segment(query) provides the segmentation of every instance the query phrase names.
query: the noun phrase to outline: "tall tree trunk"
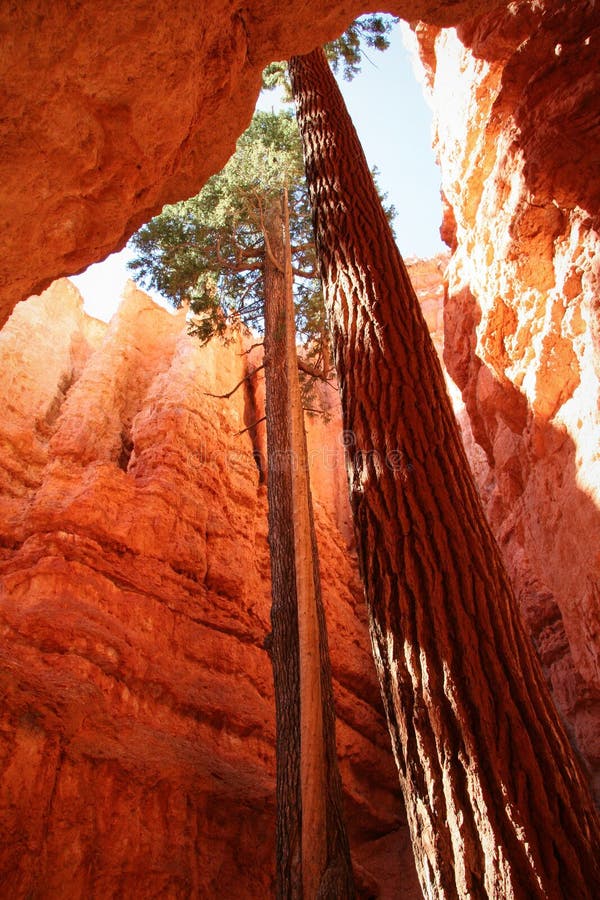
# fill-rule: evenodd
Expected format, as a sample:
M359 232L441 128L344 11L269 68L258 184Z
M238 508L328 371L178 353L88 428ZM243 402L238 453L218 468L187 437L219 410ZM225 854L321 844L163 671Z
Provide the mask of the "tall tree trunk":
M305 430L298 375L292 285L293 281L287 198L284 192L281 206L274 205L268 212L265 225L265 359L268 466L269 530L272 576L272 656L275 686L277 738L277 860L278 897L290 898L348 898L354 896L349 848L343 819L341 783L337 763L333 700L326 632L321 596L318 555L311 502Z
M557 716L531 646L521 624L509 582L474 486L445 387L442 372L417 300L380 203L360 144L322 50L289 62L304 147L321 271L330 321L349 448L347 464L360 561L368 605L372 642L423 890L427 897L592 898L598 889L599 823L585 782Z

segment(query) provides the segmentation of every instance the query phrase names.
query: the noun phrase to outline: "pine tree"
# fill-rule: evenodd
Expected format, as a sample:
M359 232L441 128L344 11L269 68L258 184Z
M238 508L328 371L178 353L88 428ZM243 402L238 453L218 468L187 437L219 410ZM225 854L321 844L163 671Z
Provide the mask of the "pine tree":
M314 272L314 252L299 133L291 114L258 114L239 142L237 152L221 173L211 179L196 198L167 208L132 239L139 258L130 266L144 284L156 287L177 306L188 301L196 316L192 329L203 341L242 322L264 330L268 477L269 537L272 578L272 634L269 641L275 684L277 745L277 895L284 898L322 897L351 898L354 892L350 854L343 816L341 782L337 763L333 695L307 461L306 441L299 383L293 291L294 275L302 281L296 295L300 330L310 339L315 321L318 325L317 345L324 335L319 283Z
M558 718L531 645L523 629L505 569L486 520L468 466L439 365L420 307L382 209L358 139L322 50L289 61L304 146L322 278L343 405L344 428L354 437L347 459L352 507L376 664L411 831L417 867L424 894L431 898L593 898L598 891L600 830L588 789Z

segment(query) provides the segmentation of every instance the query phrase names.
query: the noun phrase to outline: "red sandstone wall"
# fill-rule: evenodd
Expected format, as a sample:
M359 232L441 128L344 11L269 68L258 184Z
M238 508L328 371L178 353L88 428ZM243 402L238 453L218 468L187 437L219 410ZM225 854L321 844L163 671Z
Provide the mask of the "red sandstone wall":
M0 327L16 302L46 287L56 276L73 274L124 245L127 238L165 203L194 196L208 177L223 166L251 117L259 89L261 71L268 62L311 50L340 33L366 6L359 0L311 0L302 4L269 0L193 3L188 0L86 0L76 3L50 3L45 0L20 0L0 7L2 114L0 122L0 222ZM446 25L498 4L499 0L393 0L388 10L412 19L420 17Z
M488 458L477 470L486 508L520 598L522 609L547 671L555 697L573 737L597 778L600 771L600 474L598 448L600 436L598 376L600 369L598 317L600 289L600 115L599 19L593 3L547 1L514 3L502 14L483 16L456 29L416 28L436 117L436 142L447 205L444 234L455 251L450 262L444 319L446 365L461 389L474 434Z
M269 676L260 646L266 622L264 499L256 489L249 447L240 458L231 430L245 419L237 398L226 418L192 378L198 364L180 342L181 327L143 305L107 330L83 317L62 287L60 311L45 314L48 294L2 333L4 417L1 426L2 685L6 714L0 736L5 837L1 867L13 896L70 896L218 890L247 878L249 897L265 890L272 847L254 842L271 828L272 762L264 688ZM583 0L499 3L398 2L389 7L411 19L464 21L458 31L419 26L420 47L431 79L447 210L444 232L454 248L445 313L446 363L463 392L474 434L488 456L477 468L480 488L559 702L577 743L598 772L599 645L598 296L600 281L598 225L598 25L594 5ZM82 3L71 7L28 0L0 12L3 41L2 199L2 310L56 275L76 269L114 249L162 202L195 192L204 178L221 164L250 115L261 66L270 57L306 49L338 31L358 9L358 4L316 4L298 22L293 5L254 6L251 19L234 3L216 15L210 5L167 4ZM345 770L354 797L372 796L371 772L390 761L374 738L374 700L358 704L350 691L346 707L363 711L369 726L343 725L363 749L346 757ZM354 801L375 822L370 836L394 832L398 819L392 775L376 802ZM207 361L205 382L225 391L239 374L233 365L220 379ZM337 684L367 683L342 667ZM198 465L198 440L218 451ZM504 12L467 21L466 15L498 6ZM233 554L228 540L239 529L242 550ZM386 863L370 842L362 857ZM240 763L240 744L258 764ZM250 672L241 689L231 673ZM141 340L129 339L133 317ZM254 560L238 572L238 558Z
M228 391L241 377L245 360L238 349L215 342L203 349L185 334L184 319L161 310L133 287L108 327L85 316L76 289L64 280L18 308L0 335L0 364L3 368L0 473L0 823L0 884L6 897L264 897L273 894L274 734L271 668L261 642L270 629L265 487L260 486L248 434L239 435L249 415L242 389L226 402L206 395ZM418 896L396 773L380 706L358 579L340 528L344 493L333 503L341 473L334 407L332 425L312 427L310 442L316 464L313 484L339 716L338 739L354 857L361 884L389 898Z

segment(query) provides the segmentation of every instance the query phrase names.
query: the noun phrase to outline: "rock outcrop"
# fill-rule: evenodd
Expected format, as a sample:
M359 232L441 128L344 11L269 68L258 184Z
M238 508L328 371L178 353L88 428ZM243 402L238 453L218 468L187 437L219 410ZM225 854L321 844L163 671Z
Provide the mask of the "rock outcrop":
M85 316L74 286L64 281L18 307L0 335L2 386L0 529L0 628L1 634L0 811L3 839L0 851L0 884L10 897L262 897L272 895L274 852L274 706L271 667L262 642L270 629L266 499L247 428L260 412L260 385L249 395L240 389L227 401L209 395L226 393L243 376L247 356L216 341L204 348L186 335L184 316L171 316L130 285L119 310L108 327ZM381 709L358 577L342 531L347 528L342 448L335 402L329 400L331 423L309 422L309 444L338 713L338 739L354 862L365 896L419 896L395 769Z
M46 287L55 278L77 272L124 245L128 237L166 203L194 195L210 175L221 168L250 119L260 87L261 70L268 62L308 51L339 34L366 7L358 0L312 0L304 4L278 3L273 0L191 3L186 0L157 0L153 3L86 0L76 4L47 3L42 0L22 0L17 4L3 4L0 15L3 52L0 61L2 100L0 179L3 187L0 202L2 234L0 281L0 327L16 302ZM500 0L392 0L389 10L410 19L422 18L447 25L496 5Z
M600 211L599 20L593 3L547 1L511 3L507 9L472 20L456 29L439 29L421 24L415 27L436 118L436 139L446 205L443 235L452 248L444 322L445 359L449 371L462 392L475 438L487 457L476 466L482 496L558 704L573 739L588 762L599 789L600 761L600 562L599 373L598 308L600 284Z

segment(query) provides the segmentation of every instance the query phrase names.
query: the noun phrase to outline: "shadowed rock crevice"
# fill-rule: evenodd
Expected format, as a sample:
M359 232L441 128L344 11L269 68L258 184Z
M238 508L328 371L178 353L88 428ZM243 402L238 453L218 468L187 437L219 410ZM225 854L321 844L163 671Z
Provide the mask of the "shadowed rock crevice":
M245 379L243 387L244 393L244 425L252 443L252 454L258 470L258 485L265 485L267 480L266 429L264 421L260 421L264 414L264 376L261 363L257 362L260 354L254 353L252 357L245 355Z
M121 431L121 449L117 460L117 464L122 471L127 472L132 453L134 448L134 444L131 435L131 430L125 427Z
M69 372L65 372L61 377L57 386L57 391L47 409L44 418L44 423L48 428L50 433L59 416L63 404L66 399L68 392L75 380L75 375L72 370Z

